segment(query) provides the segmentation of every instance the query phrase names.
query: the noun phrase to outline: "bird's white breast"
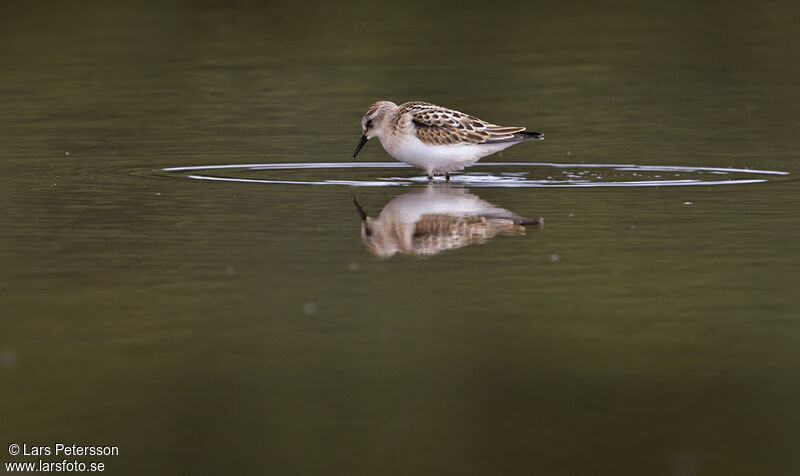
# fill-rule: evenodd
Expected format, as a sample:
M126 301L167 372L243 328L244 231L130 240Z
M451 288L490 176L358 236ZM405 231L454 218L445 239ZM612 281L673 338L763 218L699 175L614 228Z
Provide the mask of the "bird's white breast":
M460 170L485 156L500 151L514 144L512 143L483 144L430 145L422 142L411 134L403 134L384 138L380 138L381 143L386 151L393 157L398 160L431 173L442 173Z

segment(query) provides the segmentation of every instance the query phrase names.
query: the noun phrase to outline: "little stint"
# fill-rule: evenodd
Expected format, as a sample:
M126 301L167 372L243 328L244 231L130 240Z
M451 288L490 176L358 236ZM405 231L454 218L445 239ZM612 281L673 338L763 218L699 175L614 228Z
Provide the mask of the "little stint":
M450 172L458 171L486 156L503 150L520 142L543 139L543 133L525 131L525 127L494 125L470 115L425 102L413 101L398 105L388 101L378 101L369 106L362 119L362 136L353 154L353 160L369 139L377 137L386 151L396 159L425 171L431 181L434 174L444 174L446 180L450 181Z

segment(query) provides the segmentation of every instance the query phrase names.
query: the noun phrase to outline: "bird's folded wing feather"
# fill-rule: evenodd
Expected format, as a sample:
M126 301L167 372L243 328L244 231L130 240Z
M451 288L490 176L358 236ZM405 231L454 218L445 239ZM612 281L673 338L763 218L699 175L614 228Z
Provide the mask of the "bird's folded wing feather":
M525 130L525 127L503 126L492 124L475 117L456 111L426 103L415 103L408 106L404 104L411 115L417 138L422 142L433 145L476 144L493 143L518 139L513 135Z

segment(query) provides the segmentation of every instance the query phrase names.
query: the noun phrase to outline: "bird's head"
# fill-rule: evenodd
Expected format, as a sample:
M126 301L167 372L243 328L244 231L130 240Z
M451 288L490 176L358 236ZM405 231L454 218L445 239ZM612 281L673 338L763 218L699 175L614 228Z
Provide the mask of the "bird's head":
M360 150L368 140L382 135L397 107L395 103L388 101L379 101L370 105L365 112L361 122L362 130L362 136L353 154L353 159L355 159Z

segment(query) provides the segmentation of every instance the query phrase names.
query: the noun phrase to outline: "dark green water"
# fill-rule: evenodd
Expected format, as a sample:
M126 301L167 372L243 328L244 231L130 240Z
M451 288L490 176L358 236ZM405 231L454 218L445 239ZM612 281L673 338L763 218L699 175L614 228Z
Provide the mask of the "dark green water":
M78 459L105 462L108 474L291 474L794 475L800 471L800 322L798 286L800 259L800 33L795 2L662 2L459 4L213 3L126 6L103 2L1 3L0 17L0 462L38 459L8 456L7 445L99 444L119 446L121 455ZM364 245L351 193L373 217L392 200L425 188L322 186L201 181L160 170L179 166L347 161L359 137L362 110L377 99L434 101L500 123L525 125L545 133L546 141L518 146L485 161L732 167L790 172L761 183L681 187L571 188L468 188L468 194L523 216L544 217L545 227L427 256L375 257ZM420 176L410 169L316 170L283 171L281 177L299 181ZM371 141L358 157L362 161L392 161ZM271 173L250 170L240 177L269 178Z

